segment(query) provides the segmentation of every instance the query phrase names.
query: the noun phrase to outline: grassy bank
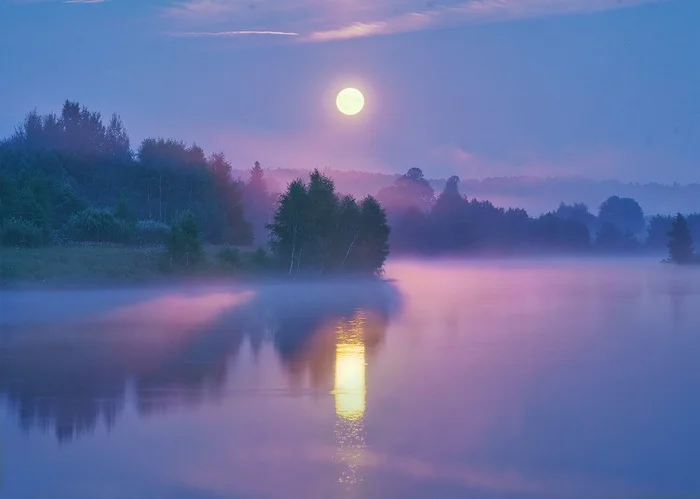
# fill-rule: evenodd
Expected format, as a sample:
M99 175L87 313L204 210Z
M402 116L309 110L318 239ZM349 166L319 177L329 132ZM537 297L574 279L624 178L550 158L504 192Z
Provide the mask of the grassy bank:
M16 284L53 284L57 285L78 284L141 283L193 278L221 278L266 273L266 266L260 253L249 249L238 250L213 246L204 248L204 256L201 262L187 269L169 267L162 248L156 247L134 247L95 245L80 246L56 246L37 248L0 248L0 285L6 286Z

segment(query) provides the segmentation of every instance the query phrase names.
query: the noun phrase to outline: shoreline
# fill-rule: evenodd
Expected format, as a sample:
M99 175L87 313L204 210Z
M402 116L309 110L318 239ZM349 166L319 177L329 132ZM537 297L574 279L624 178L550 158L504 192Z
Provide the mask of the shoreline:
M378 279L381 277L354 273L341 273L321 274L307 271L290 276L286 269L280 270L267 263L261 264L253 260L254 249L239 249L240 261L233 263L223 261L216 255L224 246L209 246L204 248L204 257L201 263L189 269L162 269L163 249L158 247L139 247L108 245L77 245L73 246L52 246L37 248L14 248L0 247L0 290L10 290L14 291L31 290L119 289L137 286L153 288L175 285L219 285L246 283L262 283L315 282L327 280Z
M60 290L141 287L158 287L174 285L220 285L244 283L310 282L344 279L366 279L371 277L365 274L341 273L322 274L308 271L290 276L285 269L278 269L267 263L257 263L253 260L254 248L236 248L240 256L240 260L234 263L222 261L218 254L224 246L208 246L204 248L204 258L202 263L189 269L166 269L162 268L163 250L159 247L142 247L111 245L76 245L72 246L52 246L37 248L16 248L0 247L0 290ZM387 263L418 259L428 262L451 261L459 260L473 262L531 260L589 259L595 261L610 259L658 259L656 263L687 268L699 267L700 261L678 266L668 261L661 252L649 250L628 253L616 252L590 252L536 251L431 255L399 254L391 256ZM386 280L382 275L371 278Z

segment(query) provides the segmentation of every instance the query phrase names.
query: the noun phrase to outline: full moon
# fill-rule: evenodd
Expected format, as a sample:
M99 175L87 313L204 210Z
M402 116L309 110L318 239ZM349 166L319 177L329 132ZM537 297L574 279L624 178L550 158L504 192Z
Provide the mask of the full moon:
M357 115L363 108L365 103L363 94L357 88L346 88L337 95L336 104L339 111L346 115Z

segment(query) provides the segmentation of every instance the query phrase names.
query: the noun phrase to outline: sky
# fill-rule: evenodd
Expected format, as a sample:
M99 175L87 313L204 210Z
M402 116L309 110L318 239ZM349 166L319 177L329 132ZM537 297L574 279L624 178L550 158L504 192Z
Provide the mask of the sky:
M209 152L223 150L237 168L248 168L256 159L272 169L325 167L399 173L417 165L430 177L480 178L505 175L570 176L640 182L700 182L700 0L151 0L0 0L0 136L7 136L29 110L59 111L64 99L75 100L106 115L120 114L136 147L144 137L169 137L197 143ZM365 93L366 105L362 113L350 118L335 110L336 92L351 85Z

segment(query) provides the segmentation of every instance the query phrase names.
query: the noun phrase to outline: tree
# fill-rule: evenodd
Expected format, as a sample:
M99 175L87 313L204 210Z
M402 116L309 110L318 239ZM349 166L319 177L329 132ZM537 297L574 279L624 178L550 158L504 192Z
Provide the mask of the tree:
M125 222L130 225L136 225L137 219L129 207L125 196L122 194L119 199L115 207L114 212L114 217Z
M627 237L628 234L635 236L641 232L645 227L644 213L639 204L633 198L621 198L617 196L611 196L599 206L599 218L601 226L606 224L610 225Z
M447 181L443 191L438 197L428 217L428 223L432 237L431 241L438 245L441 251L454 252L463 249L468 245L470 232L469 227L469 220L466 214L467 202L460 194L458 188L460 180L458 176L452 176Z
M265 178L265 174L260 162L256 161L250 171L249 179L247 185L251 191L261 196L267 196L268 192L267 180Z
M563 219L552 213L548 213L533 220L532 227L533 240L542 247L556 249L566 249L573 250L586 248L590 242L590 235L587 227L580 221L568 219Z
M292 274L295 264L298 270L304 245L308 236L308 214L309 204L307 187L301 179L296 179L289 184L286 192L280 196L279 207L274 216L272 223L268 225L270 236L271 246L280 261L289 261L289 273Z
M433 189L425 178L421 169L417 168L410 168L407 173L397 178L393 185L381 189L377 195L377 199L388 209L390 213L400 213L413 206L425 211L429 210L433 200L434 193Z
M693 259L693 240L685 217L678 213L674 219L669 235L668 247L670 260L679 264L685 264L690 263Z
M130 140L127 132L120 118L117 114L113 114L105 132L105 141L104 145L106 154L111 157L118 160L126 161L131 159L132 155L130 147Z
M391 223L392 229L390 236L391 238L391 246L395 251L414 254L423 253L429 250L432 242L428 215L416 206L411 206L401 213L394 215Z
M198 226L195 218L191 212L186 212L182 217L172 228L171 234L167 244L167 253L171 260L171 263L188 268L194 265L200 261L202 256L202 245Z
M99 112L93 112L82 106L77 102L66 100L63 106L59 123L62 130L61 139L59 145L60 149L66 152L94 155L105 153L106 129L102 122L101 115Z
M331 240L332 266L342 268L346 266L358 240L362 227L362 216L360 208L354 197L350 196L344 196L339 203L337 211L337 218L335 232Z
M285 193L280 197L279 206L273 218L273 223L269 224L271 247L279 262L288 265L288 274L297 273L302 268L322 272L344 269L360 272L379 272L389 252L388 239L390 233L385 212L379 203L371 196L364 199L360 206L352 196L346 196L339 200L332 180L316 170L310 174L308 187L300 178L290 183Z
M231 179L232 165L227 161L223 152L219 152L211 155L207 163L219 183L226 183Z
M242 182L231 178L232 166L226 159L224 154L220 152L211 156L207 163L214 175L215 189L218 195L219 211L222 216L223 221L220 228L220 232L215 236L215 241L231 244L249 244L253 239L252 229L245 216L243 202L244 191L245 187Z
M582 223L587 226L591 233L595 233L598 228L598 218L590 212L587 205L583 203L575 203L572 205L568 205L562 202L559 206L555 213L555 215L561 218L569 220L574 220Z
M264 170L259 162L256 161L250 170L248 180L245 185L243 191L243 201L247 219L251 224L255 241L260 244L265 244L267 240L266 224L270 222L273 200L268 191L268 185Z
M357 243L357 254L355 267L360 271L376 273L380 272L386 259L389 254L389 241L390 229L387 222L386 212L375 198L371 196L367 196L361 203L361 227L360 236Z
M668 249L669 234L675 217L662 215L655 215L649 221L647 231L647 238L646 242L649 247L657 249Z
M320 173L317 168L309 175L308 193L309 223L307 256L320 264L322 271L326 268L330 254L331 246L331 235L337 224L338 200L335 193L335 186L333 180L329 177Z
M604 223L601 227L596 236L596 246L601 250L617 252L626 252L639 249L640 243L630 231L624 232L611 223Z

